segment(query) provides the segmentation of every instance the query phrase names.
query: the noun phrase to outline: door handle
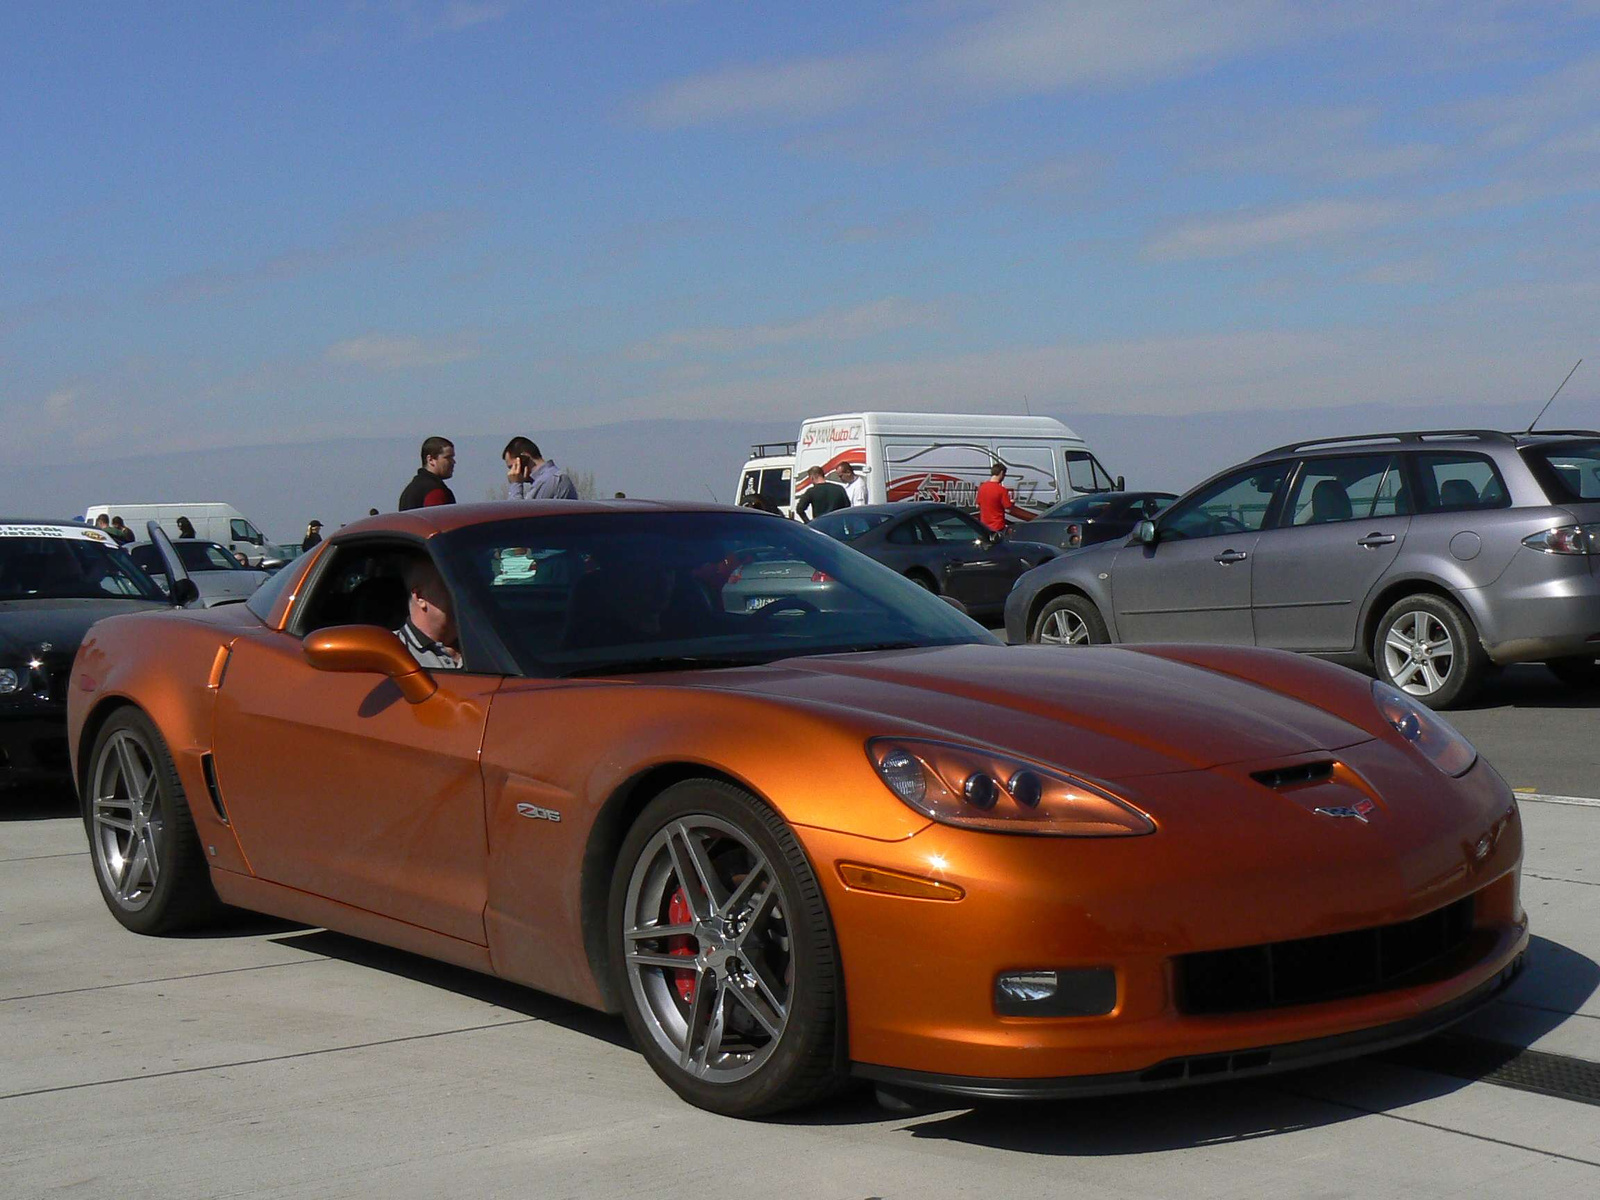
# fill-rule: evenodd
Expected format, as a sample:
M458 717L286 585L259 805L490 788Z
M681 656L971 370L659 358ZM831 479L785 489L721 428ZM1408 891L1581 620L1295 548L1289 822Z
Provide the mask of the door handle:
M1393 544L1397 539L1394 534L1372 533L1358 540L1357 544L1365 548L1374 548L1385 545Z
M1246 552L1242 552L1231 550L1227 550L1215 557L1214 561L1222 565L1230 565L1247 559L1248 555Z

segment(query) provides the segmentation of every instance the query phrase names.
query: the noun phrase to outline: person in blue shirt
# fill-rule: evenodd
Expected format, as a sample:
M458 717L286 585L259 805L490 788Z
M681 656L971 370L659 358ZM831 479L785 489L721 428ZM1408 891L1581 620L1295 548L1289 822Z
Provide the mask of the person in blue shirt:
M508 499L578 499L577 491L568 473L552 460L543 457L539 447L529 438L519 436L511 438L503 451L503 459L507 467Z

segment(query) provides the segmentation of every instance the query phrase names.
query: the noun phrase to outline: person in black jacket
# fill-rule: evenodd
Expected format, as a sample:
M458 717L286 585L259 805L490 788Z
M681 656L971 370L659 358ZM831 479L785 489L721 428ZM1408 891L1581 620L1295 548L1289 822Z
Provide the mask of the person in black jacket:
M302 553L308 551L321 543L322 539L320 531L322 526L320 521L313 519L308 524L306 534L301 544Z
M453 443L442 437L435 436L425 439L421 446L422 465L400 495L398 509L402 511L423 507L456 503L454 495L445 482L454 474L455 450Z
M850 506L850 500L844 488L827 480L823 469L819 466L812 466L807 473L809 484L802 498L795 504L795 513L808 525L813 518Z

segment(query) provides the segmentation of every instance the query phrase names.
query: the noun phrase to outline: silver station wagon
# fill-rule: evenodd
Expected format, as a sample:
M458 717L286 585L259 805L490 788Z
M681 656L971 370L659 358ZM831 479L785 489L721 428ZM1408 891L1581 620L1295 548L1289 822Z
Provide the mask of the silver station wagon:
M1306 652L1364 669L1437 708L1466 701L1494 665L1541 661L1575 688L1600 686L1600 432L1589 430L1514 434L1483 430L1394 433L1307 442L1280 447L1205 481L1125 539L1069 553L1020 577L1007 602L1006 627L1009 640L1074 645L1107 642L1198 642L1248 644Z

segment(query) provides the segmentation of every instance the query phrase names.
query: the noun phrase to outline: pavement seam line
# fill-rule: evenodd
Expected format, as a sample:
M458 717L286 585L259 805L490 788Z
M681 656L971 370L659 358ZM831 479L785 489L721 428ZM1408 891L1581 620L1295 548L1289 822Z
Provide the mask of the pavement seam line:
M1600 1020L1600 1014L1591 1014L1578 1012L1506 998L1502 998L1502 1003L1512 1006L1550 1013L1570 1018L1574 1017L1582 1019Z
M302 961L266 964L143 980L137 980L10 997L0 997L0 1003L4 1003L132 987L271 969L299 966L332 961L328 956L312 956Z
M1519 802L1523 801L1600 808L1600 799L1584 797L1565 796L1534 793L1516 793L1516 798Z
M1417 1126L1519 1150L1532 1154L1600 1168L1600 1160L1591 1160L1555 1151L1525 1145L1507 1140L1418 1119L1379 1109L1374 1109L1348 1101L1338 1100L1288 1088L1279 1087L1274 1089L1299 1098L1343 1108L1355 1112L1387 1118Z
M66 857L74 857L87 856L89 851L79 851L75 852L67 852L39 855L27 855L11 858L0 859L0 864L36 861Z
M1583 886L1600 886L1600 881L1592 880L1580 880L1563 877L1542 875L1524 871L1524 877L1538 879L1542 881L1565 882Z
M0 1095L0 1101L127 1083L140 1083L170 1077L301 1059L355 1050L402 1044L456 1035L504 1028L540 1022L541 1018L525 1017L514 1020L325 1048L245 1060L239 1060L137 1075L40 1088Z

